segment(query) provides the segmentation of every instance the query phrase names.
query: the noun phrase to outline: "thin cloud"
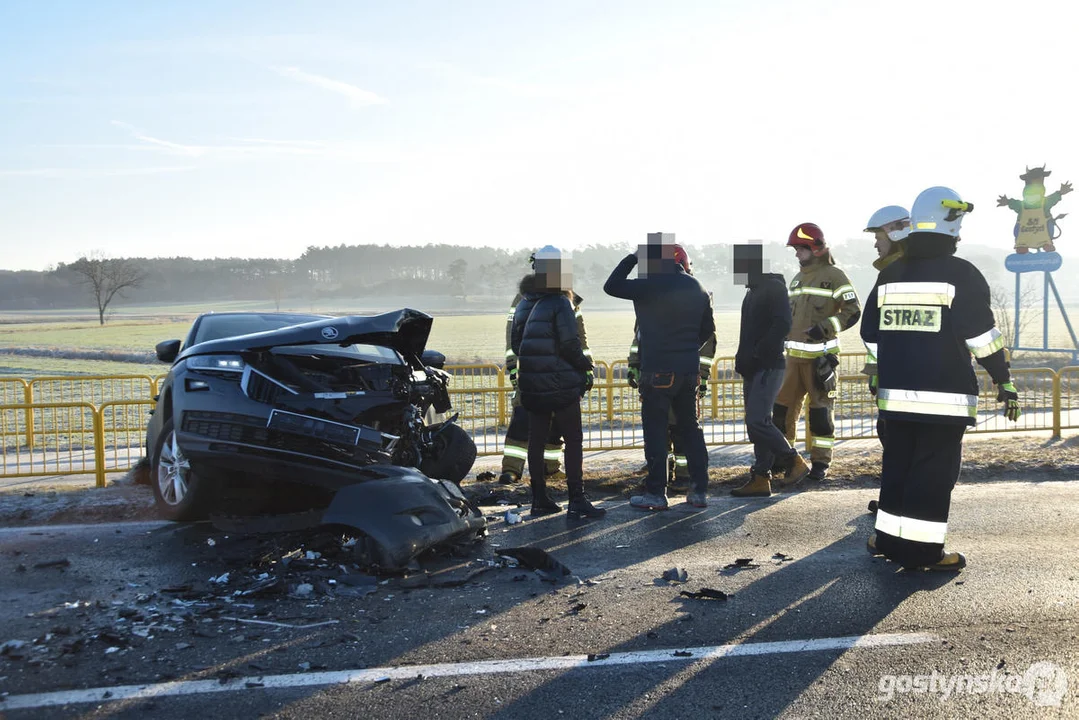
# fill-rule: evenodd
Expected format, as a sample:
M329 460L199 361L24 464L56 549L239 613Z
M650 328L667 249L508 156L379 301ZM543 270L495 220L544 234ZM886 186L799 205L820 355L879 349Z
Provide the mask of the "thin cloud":
M207 149L201 146L185 145L164 140L150 136L141 131L129 124L121 121L113 120L111 123L130 132L134 138L150 145L163 149L171 154L175 154L192 157L198 157L204 155Z
M41 168L19 169L0 169L0 176L34 177L51 178L69 178L76 179L152 175L191 171L199 168L193 166L167 166L163 167L137 168Z
M364 107L388 104L387 100L376 94L345 82L306 72L294 67L274 67L273 70L283 77L293 79L346 97L354 107Z

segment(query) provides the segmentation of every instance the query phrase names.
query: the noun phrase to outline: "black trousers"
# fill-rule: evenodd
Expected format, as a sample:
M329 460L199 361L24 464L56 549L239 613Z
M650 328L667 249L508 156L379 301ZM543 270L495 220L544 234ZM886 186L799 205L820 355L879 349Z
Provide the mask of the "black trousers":
M962 440L967 426L939 423L906 421L889 418L887 422L887 440L883 452L880 500L876 521L877 549L890 559L906 567L922 566L938 562L942 557L950 507L951 493L959 477L962 458Z
M669 414L673 412L677 424L669 430L679 434L685 451L691 483L695 492L706 493L708 480L708 454L702 430L697 417L697 394L699 375L656 372L642 373L639 383L645 454L650 470L644 484L648 493L661 496L666 495L667 473L666 451L669 429Z
M564 441L565 472L570 498L583 493L583 439L582 420L580 402L574 402L551 413L529 412L528 451L528 465L531 482L533 486L545 487L544 449L553 422L558 427L562 434Z

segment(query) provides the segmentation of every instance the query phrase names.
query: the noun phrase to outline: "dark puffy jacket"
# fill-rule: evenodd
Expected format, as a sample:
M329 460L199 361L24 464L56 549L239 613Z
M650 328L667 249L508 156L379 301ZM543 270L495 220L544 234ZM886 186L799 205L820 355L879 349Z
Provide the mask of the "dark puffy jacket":
M785 280L781 274L767 273L753 279L748 285L748 290L741 307L740 337L735 362L735 371L746 378L760 370L785 368L784 341L792 328L792 317Z
M511 330L511 347L517 357L518 375L518 389L523 407L530 411L539 412L553 411L579 401L585 392L586 372L592 370L593 364L583 351L579 336L575 312L569 299L562 292L537 289L534 284L534 276L529 275L522 280L520 287L522 299L517 305Z
M604 291L610 296L633 300L639 331L640 368L642 372L671 372L696 375L699 371L701 349L715 334L715 326L710 297L697 280L672 261L664 261L666 271L643 278L627 278L637 261L636 255L630 254L614 269L604 285Z

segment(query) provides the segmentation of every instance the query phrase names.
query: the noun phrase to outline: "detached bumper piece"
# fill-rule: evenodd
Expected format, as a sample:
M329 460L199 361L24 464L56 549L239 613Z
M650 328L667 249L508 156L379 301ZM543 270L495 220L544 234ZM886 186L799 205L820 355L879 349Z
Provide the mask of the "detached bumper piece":
M385 465L374 465L364 468L363 474L367 479L340 489L322 516L323 524L347 526L362 533L368 545L369 560L383 569L402 569L414 558L429 549L443 544L464 541L482 534L487 526L484 516L466 500L459 488L451 482L431 479L413 468Z

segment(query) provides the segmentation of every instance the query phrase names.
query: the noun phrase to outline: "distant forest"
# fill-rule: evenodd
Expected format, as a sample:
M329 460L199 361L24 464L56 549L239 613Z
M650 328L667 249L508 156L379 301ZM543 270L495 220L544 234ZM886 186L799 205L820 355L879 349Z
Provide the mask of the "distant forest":
M144 270L145 282L112 303L112 311L134 304L228 301L258 301L285 308L311 303L331 306L336 299L370 299L372 307L383 305L380 300L415 297L414 306L444 310L501 310L514 293L521 277L529 271L529 251L439 244L399 247L369 244L310 247L297 259L239 258L198 260L187 258L130 258ZM46 310L93 307L88 292L69 267L63 264L48 271L0 271L0 310ZM575 288L592 307L623 307L622 302L603 295L602 284L630 246L624 245L589 245L572 253ZM695 274L714 295L716 307L737 307L745 289L734 285L731 274L731 244L716 244L704 246L687 246ZM849 275L863 298L876 278L872 240L867 236L864 240L840 242L832 249L838 263ZM960 244L960 255L977 264L990 281L1010 292L1014 279L1002 266L1006 251ZM783 255L783 263L771 271L783 273L789 282L797 268L792 253L771 247L772 256Z

